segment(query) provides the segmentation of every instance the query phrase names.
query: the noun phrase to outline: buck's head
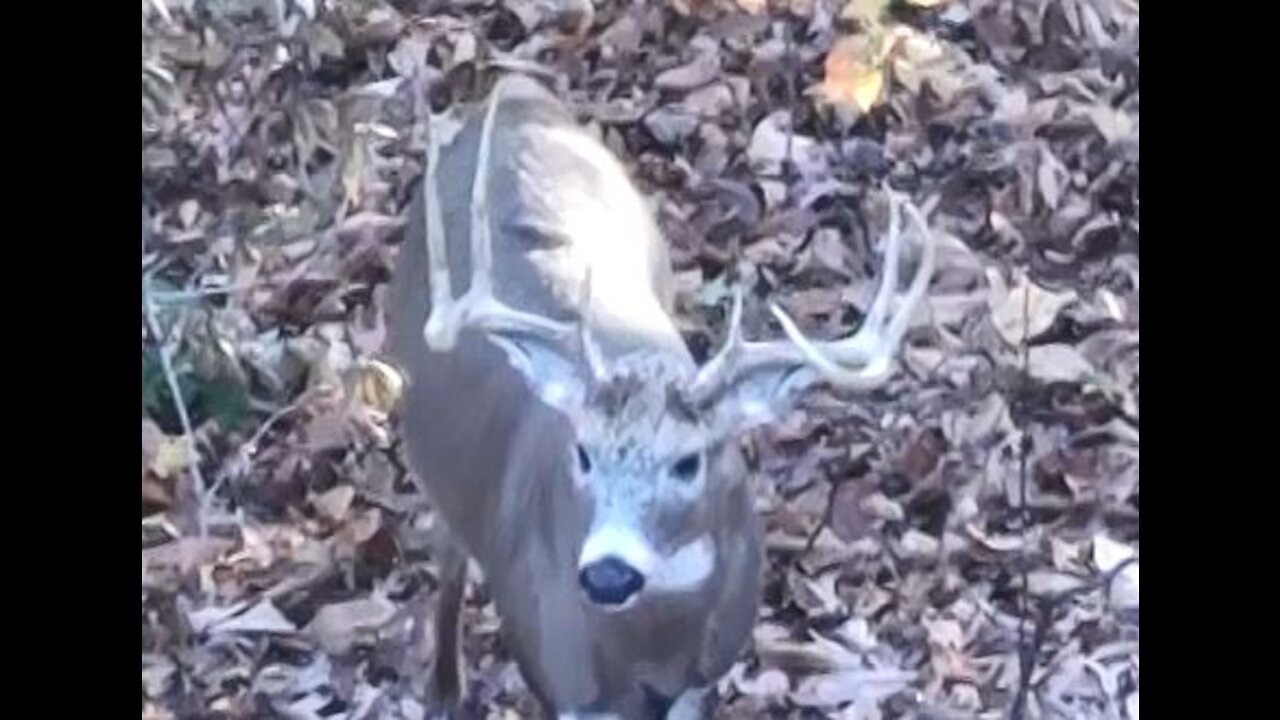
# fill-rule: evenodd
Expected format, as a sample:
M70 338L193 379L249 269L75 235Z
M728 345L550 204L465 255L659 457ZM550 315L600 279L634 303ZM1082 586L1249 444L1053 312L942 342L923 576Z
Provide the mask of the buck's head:
M587 600L606 609L621 610L647 596L694 591L712 580L720 551L717 531L732 493L745 479L736 436L787 411L801 390L823 380L847 388L868 388L884 381L912 314L924 294L932 273L932 247L926 222L914 206L892 193L883 278L859 331L841 341L817 342L807 338L776 305L772 308L788 339L775 342L746 342L741 337L742 297L735 297L724 346L701 368L688 355L655 343L606 357L593 339L589 322L566 323L523 312L500 303L492 292L492 252L485 181L472 184L471 280L465 295L452 298L439 203L427 202L427 234L433 301L424 332L430 349L449 349L465 326L482 331L502 349L536 396L566 417L574 433L562 451L571 487L585 518L577 560L577 577ZM909 283L899 278L904 235L916 235L923 252ZM477 178L485 174L495 98L491 103L480 138ZM432 132L425 187L430 198L438 197L435 177L437 134ZM583 279L585 315L589 316L589 274Z

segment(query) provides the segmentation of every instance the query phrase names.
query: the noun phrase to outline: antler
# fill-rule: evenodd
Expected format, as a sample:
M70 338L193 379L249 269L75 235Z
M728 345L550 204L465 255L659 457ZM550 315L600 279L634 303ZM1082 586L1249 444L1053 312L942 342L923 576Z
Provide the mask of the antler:
M489 162L494 120L506 85L500 81L490 97L482 125L471 192L470 212L471 278L467 291L458 299L453 296L444 223L438 184L440 150L446 141L456 135L461 125L442 116L430 117L427 169L425 174L426 222L432 306L424 328L424 336L429 349L441 351L453 349L461 329L471 327L497 335L512 334L530 336L559 347L572 338L573 325L517 310L497 300L493 292L493 264L491 228L488 210Z
M717 397L728 388L751 374L770 370L785 373L808 366L834 385L854 389L867 389L883 383L892 369L892 361L915 309L924 295L932 276L934 245L927 224L919 210L902 196L889 190L891 205L889 229L886 241L883 277L862 325L853 335L835 342L818 342L806 338L791 318L774 303L770 308L790 340L769 342L743 341L741 328L742 294L740 288L735 296L726 341L716 355L701 368L688 391L689 398L701 405ZM919 266L906 292L898 293L902 248L902 218L904 214L923 247Z

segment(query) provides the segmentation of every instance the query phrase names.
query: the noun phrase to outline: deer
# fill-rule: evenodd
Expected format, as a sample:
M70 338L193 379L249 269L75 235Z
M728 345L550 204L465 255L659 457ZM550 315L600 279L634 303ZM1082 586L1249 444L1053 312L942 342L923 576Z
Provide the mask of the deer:
M391 360L406 377L397 412L406 459L448 534L441 555L429 685L450 717L464 693L460 619L468 562L477 564L501 621L500 639L548 718L692 718L704 716L716 685L747 647L758 614L764 574L763 533L740 437L792 410L806 389L822 384L857 393L879 387L893 374L896 354L932 275L933 240L920 210L895 193L876 291L857 331L835 342L810 339L776 303L769 308L787 337L765 342L742 338L743 291L734 292L723 343L699 365L677 326L675 271L653 212L619 159L538 80L513 72L501 76L484 99L430 114L425 168L412 201L389 292L387 334ZM920 246L913 276L903 283L904 238L910 234Z

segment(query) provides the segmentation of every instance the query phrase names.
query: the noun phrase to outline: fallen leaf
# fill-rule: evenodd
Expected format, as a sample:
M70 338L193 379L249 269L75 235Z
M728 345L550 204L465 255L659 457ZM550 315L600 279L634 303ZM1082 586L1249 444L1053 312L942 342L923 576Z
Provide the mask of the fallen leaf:
M173 498L171 492L163 485L152 478L147 476L143 476L141 482L141 499L144 505L148 503L154 506L158 506L163 509L167 509L172 504Z
M184 576L201 565L214 561L221 555L231 550L235 544L227 539L212 537L184 537L171 542L142 550L143 581L146 585L148 573L171 569Z
M850 670L809 677L801 681L795 692L791 693L791 699L798 705L806 707L831 707L869 696L877 698L884 698L905 688L918 677L914 671L894 669L865 670Z
M193 199L189 199L180 203L179 210L179 218L181 223L184 228L189 229L194 225L200 211L199 203Z
M1109 599L1113 606L1122 609L1133 609L1139 607L1139 566L1136 560L1137 554L1133 549L1100 534L1093 538L1093 560L1102 573L1111 573L1123 563L1129 563L1113 577L1109 589Z
M157 477L164 479L175 477L185 469L190 466L193 460L189 444L184 436L165 436L161 440L155 450L155 456L150 468Z
M937 556L940 548L940 541L932 536L912 528L903 535L900 544L902 552L910 557L918 559L929 559Z
M828 640L803 642L775 636L761 627L757 627L755 634L755 642L756 654L764 664L787 671L803 673L808 672L827 672L835 670L862 668L862 655L846 649L838 643Z
M817 88L822 99L830 104L855 108L864 113L869 111L880 101L884 86L884 75L882 70L873 63L874 52L870 47L870 41L863 35L852 35L839 39L829 51L824 63L825 72L823 81Z
M343 525L337 536L353 547L361 545L371 539L382 526L382 520L381 511L377 508L368 508L362 512L358 511Z
M1076 590L1084 585L1085 581L1077 576L1049 570L1032 570L1027 577L1028 590L1032 595L1045 596L1059 595L1066 592Z
M819 176L828 172L829 152L812 137L793 132L791 113L785 110L779 110L761 119L753 130L747 153L753 169L759 174L776 175L781 174L781 163L788 159L788 149L790 149L790 159L802 175L809 177ZM778 182L785 196L786 187Z
M876 492L864 498L860 504L862 510L873 517L883 520L894 522L902 522L905 518L905 512L900 503L889 498L882 493Z
M739 678L735 680L734 685L739 692L754 697L771 697L785 695L790 689L790 682L785 672L771 668L763 670L753 678Z
M366 406L388 415L397 405L404 388L404 377L393 367L375 359L361 364L360 370L358 400Z
M704 51L699 54L691 61L685 65L662 72L655 78L654 83L656 87L667 90L688 91L704 86L716 79L720 74L720 63L718 54L710 51Z
M332 655L343 655L350 651L363 635L376 631L394 618L396 611L395 605L384 598L374 595L369 597L327 605L319 609L312 621L303 629L304 634L317 641L326 652Z
M1128 113L1122 110L1105 105L1095 105L1088 110L1088 117L1098 131L1108 143L1114 143L1119 140L1129 137L1133 130L1133 122Z
M353 486L344 484L335 487L314 498L312 502L320 515L333 522L340 521L345 517L355 498L356 492Z
M835 591L835 583L839 576L835 573L827 573L815 580L797 572L790 572L788 576L791 593L796 603L812 617L837 614L844 610L844 603Z
M858 651L866 653L874 651L878 644L875 635L866 619L862 617L853 617L840 626L835 632L835 636L846 644Z
M969 536L986 548L999 553L1008 553L1020 551L1024 547L1025 543L1022 537L1018 535L987 535L977 523L967 523L964 529Z
M1047 330L1055 320L1060 310L1076 300L1078 296L1074 289L1055 292L1047 290L1034 283L1020 271L1016 273L1014 283L1011 287L1005 282L1001 273L994 268L988 268L987 275L991 291L988 297L988 303L996 329L1010 346L1019 347L1026 337L1033 337Z
M177 673L177 666L170 657L158 654L144 654L142 661L142 685L144 694L148 697L154 699L160 699L167 693Z
M1064 344L1051 344L1029 348L1027 372L1033 377L1046 382L1083 382L1095 372L1092 364L1074 347Z
M147 418L142 418L142 467L144 472L153 466L165 437L163 433L156 423Z
M193 611L189 615L191 626L197 632L294 634L298 630L275 606L270 599L264 599L255 604L241 603L227 607L209 607Z

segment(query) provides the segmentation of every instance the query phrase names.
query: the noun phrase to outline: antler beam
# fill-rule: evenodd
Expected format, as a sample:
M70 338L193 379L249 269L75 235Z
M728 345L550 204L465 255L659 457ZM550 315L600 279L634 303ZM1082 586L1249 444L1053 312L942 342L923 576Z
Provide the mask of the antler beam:
M459 332L467 327L499 334L516 334L532 336L558 345L573 338L573 324L560 322L514 309L498 300L493 293L493 253L488 196L491 144L496 113L504 93L505 84L500 81L491 96L483 120L472 183L470 208L471 276L468 290L455 300L449 268L446 229L439 195L440 149L459 132L461 124L445 115L430 117L427 168L425 175L426 222L432 306L424 328L424 336L429 349L446 352L455 346Z

